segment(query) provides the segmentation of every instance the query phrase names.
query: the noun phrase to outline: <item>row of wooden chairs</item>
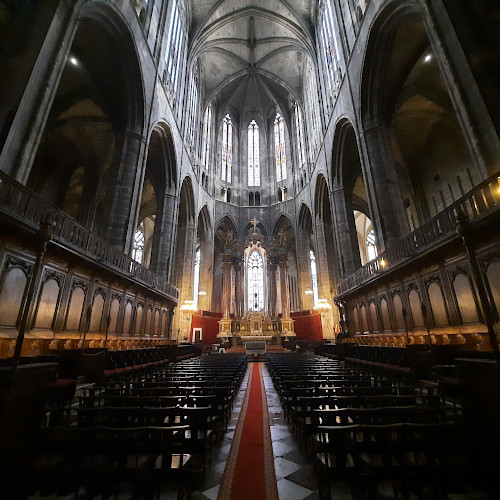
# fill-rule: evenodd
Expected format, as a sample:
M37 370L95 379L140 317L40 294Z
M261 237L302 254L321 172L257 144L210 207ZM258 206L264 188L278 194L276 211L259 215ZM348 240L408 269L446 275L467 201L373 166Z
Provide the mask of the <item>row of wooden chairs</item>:
M268 356L268 367L282 402L285 416L292 427L307 455L311 455L318 474L321 498L331 498L331 483L344 483L353 498L377 498L384 487L391 489L393 496L406 498L412 493L420 498L427 487L433 487L441 493L466 490L465 479L470 480L477 468L474 464L471 428L465 424L461 408L448 404L437 391L408 378L369 366L351 365L342 361L316 356L272 354ZM458 438L451 444L453 434ZM455 474L463 480L455 481ZM472 471L465 475L467 467Z
M137 371L102 385L94 385L81 388L74 403L65 409L65 418L48 418L42 436L35 486L41 493L77 494L82 487L89 498L99 495L105 499L111 494L128 498L159 498L177 491L178 499L190 492L210 462L212 445L229 421L233 399L246 371L246 359L245 354L194 358L163 367L148 367L141 373Z

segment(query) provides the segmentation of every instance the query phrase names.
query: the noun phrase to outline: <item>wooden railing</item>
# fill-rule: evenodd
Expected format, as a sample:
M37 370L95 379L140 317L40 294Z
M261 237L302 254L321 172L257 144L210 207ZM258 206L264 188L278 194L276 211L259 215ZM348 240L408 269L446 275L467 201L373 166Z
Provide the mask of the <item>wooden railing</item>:
M426 250L438 245L455 234L457 226L456 217L461 210L471 222L477 221L498 209L500 202L500 178L498 173L480 184L411 233L404 237L393 247L380 254L374 259L349 276L340 280L337 290L338 295L343 294L374 279L386 270L413 258Z
M25 186L17 182L4 173L0 171L0 211L23 224L36 230L40 227L40 223L48 218L52 223L52 240L59 245L66 248L123 276L160 293L175 301L179 299L179 290L165 279L160 277L115 247L108 244L91 231Z

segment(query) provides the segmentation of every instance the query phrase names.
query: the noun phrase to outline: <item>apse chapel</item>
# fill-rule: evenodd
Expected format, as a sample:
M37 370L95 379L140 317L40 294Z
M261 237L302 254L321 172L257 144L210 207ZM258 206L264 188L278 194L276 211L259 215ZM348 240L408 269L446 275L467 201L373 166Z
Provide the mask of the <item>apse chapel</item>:
M64 380L124 367L110 362L112 353L165 349L159 357L177 359L224 350L244 353L246 341L263 341L268 352L300 351L395 366L440 378L435 366L456 366L456 358L471 360L464 372L495 378L500 326L500 4L489 0L0 0L0 354L7 379L2 397L12 389L11 382L32 360L64 364ZM399 358L377 358L382 348L410 353L406 364ZM84 353L105 353L101 360L81 361ZM442 372L461 381L456 372Z

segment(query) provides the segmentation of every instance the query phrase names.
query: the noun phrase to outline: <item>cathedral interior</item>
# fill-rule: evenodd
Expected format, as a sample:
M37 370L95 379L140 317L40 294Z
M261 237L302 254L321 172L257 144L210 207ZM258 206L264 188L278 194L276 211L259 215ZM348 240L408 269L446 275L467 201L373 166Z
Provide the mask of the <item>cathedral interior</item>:
M472 408L474 427L484 418L484 457L499 447L500 229L500 3L489 0L0 0L0 422L7 446L0 463L7 498L27 498L40 484L16 490L19 467L37 477L36 453L15 451L18 447L35 450L40 431L40 412L48 400L67 403L111 373L162 363L202 363L222 351L244 360L245 342L265 342L270 377L279 385L281 356L301 354L375 369L392 367L415 382L425 380L448 406L461 398L461 408ZM498 457L480 466L491 473ZM328 498L330 492L320 487L315 498ZM497 485L484 488L494 498ZM178 488L178 498L192 493Z

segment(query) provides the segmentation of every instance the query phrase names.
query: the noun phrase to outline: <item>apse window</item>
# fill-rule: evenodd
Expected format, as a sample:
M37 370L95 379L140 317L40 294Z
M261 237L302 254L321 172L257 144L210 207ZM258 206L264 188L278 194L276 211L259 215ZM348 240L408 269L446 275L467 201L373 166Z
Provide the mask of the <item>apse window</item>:
M255 120L252 120L248 128L248 186L260 186L260 176L259 153L259 128Z
M253 251L248 258L247 270L248 274L248 307L249 311L260 311L264 309L264 285L263 262L262 256L257 251Z
M132 258L137 262L142 263L143 257L145 240L143 231L139 228L135 233L134 237L133 256Z
M232 174L231 170L232 166L232 122L228 113L223 119L222 130L222 155L221 176L221 180L229 183L231 182Z

